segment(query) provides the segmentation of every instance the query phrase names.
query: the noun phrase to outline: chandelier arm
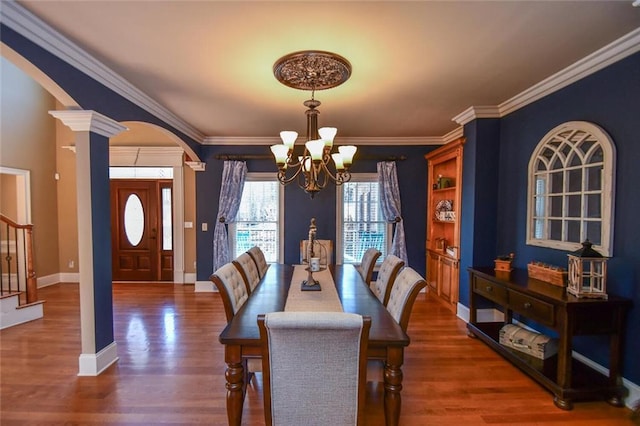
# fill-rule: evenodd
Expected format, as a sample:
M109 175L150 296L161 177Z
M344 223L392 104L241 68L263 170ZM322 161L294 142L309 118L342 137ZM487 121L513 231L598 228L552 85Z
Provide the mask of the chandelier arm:
M286 185L290 183L294 180L301 174L302 168L298 167L294 174L292 176L288 177L287 178L286 170L279 170L277 176L278 180L281 184Z
M343 182L341 175L345 172L335 171L337 172L333 175L327 166L327 163L323 162L321 165L323 171L325 175L325 186L328 181L328 179L332 179L330 180L337 184L342 184Z

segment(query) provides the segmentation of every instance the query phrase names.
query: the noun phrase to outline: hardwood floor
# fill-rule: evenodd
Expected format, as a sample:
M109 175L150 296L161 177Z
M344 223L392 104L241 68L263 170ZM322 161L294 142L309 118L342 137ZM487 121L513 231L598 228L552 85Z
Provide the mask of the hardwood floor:
M194 293L193 285L153 284L114 284L114 331L120 360L98 377L78 377L78 358L80 353L78 284L59 284L39 290L39 297L46 300L43 319L0 331L1 358L0 385L0 425L193 425L197 424L226 425L223 347L216 339L226 322L221 299L217 293ZM422 293L416 301L409 328L412 343L406 351L401 420L401 425L477 425L490 424L513 425L633 425L630 409L610 407L606 402L577 403L573 411L568 412L555 408L550 394L482 343L466 336L465 323ZM248 390L243 415L245 425L263 425L262 380L258 373ZM384 424L381 386L369 382L365 424L375 426Z

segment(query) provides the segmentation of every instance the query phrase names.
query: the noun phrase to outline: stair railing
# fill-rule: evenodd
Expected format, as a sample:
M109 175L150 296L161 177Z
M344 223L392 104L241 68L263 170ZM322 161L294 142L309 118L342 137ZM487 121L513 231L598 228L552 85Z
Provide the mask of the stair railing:
M15 293L26 294L25 298L19 298L21 306L26 299L26 304L37 302L37 281L34 269L33 228L33 224L22 225L15 222L6 216L0 213L0 221L2 225L0 229L0 296Z

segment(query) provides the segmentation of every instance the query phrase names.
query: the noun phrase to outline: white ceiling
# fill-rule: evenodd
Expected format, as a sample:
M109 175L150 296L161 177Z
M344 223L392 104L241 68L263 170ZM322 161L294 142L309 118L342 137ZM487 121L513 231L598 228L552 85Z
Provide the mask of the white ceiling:
M306 132L303 102L311 93L285 87L274 78L271 67L279 57L295 51L308 49L333 51L349 59L354 70L350 79L340 87L315 93L321 102L319 124L338 126L338 137L363 138L441 137L460 126L451 119L470 107L498 105L639 27L640 7L632 7L632 0L578 1L377 1L373 2L265 1L33 1L18 2L203 135L212 138L239 137L255 138L276 136L283 129Z

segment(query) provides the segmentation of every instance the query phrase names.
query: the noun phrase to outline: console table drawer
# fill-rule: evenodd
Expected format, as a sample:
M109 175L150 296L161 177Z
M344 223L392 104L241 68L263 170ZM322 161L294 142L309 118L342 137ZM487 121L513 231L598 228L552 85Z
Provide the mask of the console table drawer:
M492 282L479 277L475 277L473 284L473 291L479 294L488 299L501 304L507 304L508 296L507 289Z
M527 317L545 324L551 326L555 325L554 306L538 299L533 298L521 293L514 291L509 291L509 308L515 312L525 315Z

